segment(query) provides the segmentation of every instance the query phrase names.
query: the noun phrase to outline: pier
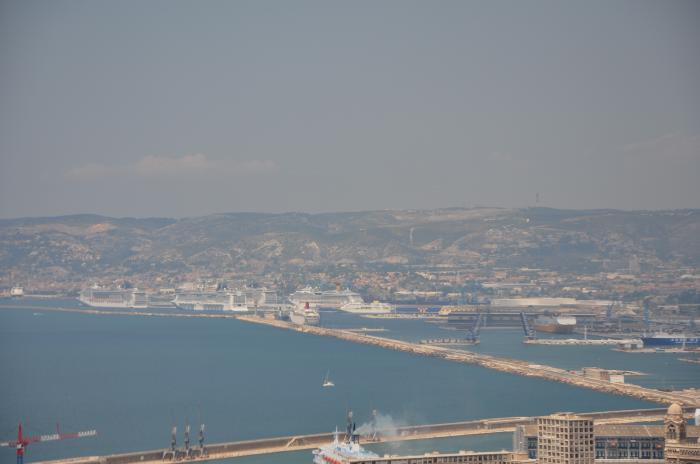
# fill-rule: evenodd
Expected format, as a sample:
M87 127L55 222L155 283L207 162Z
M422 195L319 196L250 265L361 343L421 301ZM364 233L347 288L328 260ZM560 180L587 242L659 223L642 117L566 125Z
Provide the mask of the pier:
M100 456L80 457L42 462L38 464L151 464L169 462L200 462L256 455L288 452L314 449L332 442L334 433L326 433L267 438L205 445L203 453L194 453L184 458L182 452L176 460L164 458L164 449ZM534 423L535 417L516 417L494 418L451 423L429 424L400 427L388 435L386 431L378 430L370 437L361 437L362 443L372 443L393 442L513 432L518 425L526 425ZM661 421L666 413L666 408L648 409L598 412L584 413L580 415L594 419L597 424L617 424ZM690 411L685 411L689 417Z
M293 324L284 321L267 319L245 315L237 315L239 320L273 326L279 328L317 335L337 338L343 340L424 356L435 357L455 362L475 365L508 373L545 379L611 394L629 396L657 403L668 404L675 402L690 407L700 406L700 392L667 392L625 383L612 383L608 381L585 377L578 373L564 369L513 359L493 356L441 346L408 342L352 332L346 330Z
M585 377L574 371L508 358L494 356L441 346L408 342L355 332L345 329L336 329L294 324L284 321L243 314L203 314L179 312L165 312L134 310L109 310L88 308L42 307L23 307L45 311L67 312L89 314L138 316L143 317L174 317L236 319L252 323L262 324L288 330L335 338L356 343L366 344L423 356L436 357L455 362L470 364L513 374L550 380L612 394L628 396L662 404L669 404L676 402L685 406L700 407L700 391L663 391L625 383L613 383L603 380ZM0 306L0 310L12 308Z
M549 339L528 339L523 342L527 344L550 345L557 345L559 346L576 345L601 346L606 345L618 346L619 345L642 346L642 341L639 339L556 339L553 338Z
M422 345L475 345L479 344L478 339L456 338L436 338L432 339L423 339L418 342Z

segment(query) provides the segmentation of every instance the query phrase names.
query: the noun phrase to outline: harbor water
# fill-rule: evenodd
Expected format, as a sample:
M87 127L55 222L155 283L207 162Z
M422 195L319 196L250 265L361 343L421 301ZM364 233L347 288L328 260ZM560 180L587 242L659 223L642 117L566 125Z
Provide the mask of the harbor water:
M169 447L171 426L178 425L178 445L182 446L182 430L187 420L196 431L200 422L207 423L207 442L216 442L323 432L343 427L346 409L353 408L358 426L369 419L373 408L390 417L397 425L456 421L493 417L539 415L557 411L587 411L651 407L655 404L533 378L528 378L462 364L227 319L136 317L40 311L36 307L75 304L70 302L3 300L0 304L0 365L4 366L0 389L0 440L13 440L20 419L26 426L26 435L52 433L58 420L65 431L98 429L98 437L29 445L26 462L74 456L104 454ZM377 453L422 452L437 450L510 448L509 434L401 444L400 451L392 451L392 445L375 445ZM404 329L389 326L386 336L429 338L436 327L417 321L391 321L407 325ZM231 462L254 464L311 462L310 451L239 459ZM356 326L387 325L387 321L373 320L322 313L323 324ZM590 347L566 347L561 362L580 363L579 352ZM0 449L0 462L14 462L13 449ZM320 387L327 370L336 385L333 389ZM617 353L630 359L657 361L661 358ZM523 350L520 342L505 356L518 357ZM489 330L478 349L486 350L491 343ZM492 349L508 351L507 345ZM667 369L662 361L657 371ZM600 351L601 358L612 351Z

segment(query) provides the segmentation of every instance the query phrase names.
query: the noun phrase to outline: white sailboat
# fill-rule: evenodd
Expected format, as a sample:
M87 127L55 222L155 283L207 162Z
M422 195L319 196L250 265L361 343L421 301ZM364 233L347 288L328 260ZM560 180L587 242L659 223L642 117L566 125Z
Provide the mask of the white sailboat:
M327 372L322 385L324 387L334 387L335 385L329 378L329 371L327 371Z

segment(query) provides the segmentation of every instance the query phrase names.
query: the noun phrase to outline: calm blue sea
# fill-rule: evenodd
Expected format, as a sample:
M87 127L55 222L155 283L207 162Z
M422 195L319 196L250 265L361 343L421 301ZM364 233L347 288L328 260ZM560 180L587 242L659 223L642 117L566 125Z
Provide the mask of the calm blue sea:
M460 347L467 350L498 356L520 359L567 369L578 369L591 366L613 369L621 369L642 372L644 376L627 376L625 381L653 388L663 388L680 389L692 387L700 387L700 365L683 362L678 358L694 356L675 353L632 353L616 351L609 346L552 346L523 344L523 331L519 329L502 328L481 330L480 345ZM324 325L337 328L359 327L382 328L387 331L374 334L384 337L412 341L428 338L455 338L464 337L463 333L442 328L436 324L418 320L372 319L341 312L323 312L322 319ZM580 337L574 334L565 338ZM539 334L541 338L548 334Z
M343 425L346 408L353 408L359 426L376 409L391 416L398 424L441 422L516 415L537 415L557 411L581 411L649 407L655 404L500 372L232 320L181 318L152 318L61 313L15 308L19 305L68 305L64 302L0 301L0 440L13 439L18 421L24 421L27 434L52 433L58 420L65 431L97 428L99 437L31 445L27 455L28 462L72 456L114 453L168 447L170 428L175 423L181 430L188 419L195 429L200 422L207 423L207 441L214 442L328 431ZM601 351L581 357L589 348L580 347L551 351L551 347L539 347L551 357L537 361L560 365L603 365L606 358L636 364L648 359L656 372L674 372L660 358ZM439 449L447 450L509 448L512 440L507 433L490 436L406 443L397 451L385 444L378 452L424 452ZM384 325L390 330L383 335L401 338L425 338L441 328L415 321L352 320L343 314L323 313L324 325ZM512 331L486 332L479 350L516 357L538 357L537 351L524 348ZM310 451L235 460L243 464L310 463ZM321 389L322 378L328 369L337 386L333 389ZM13 450L0 448L0 462L14 462Z

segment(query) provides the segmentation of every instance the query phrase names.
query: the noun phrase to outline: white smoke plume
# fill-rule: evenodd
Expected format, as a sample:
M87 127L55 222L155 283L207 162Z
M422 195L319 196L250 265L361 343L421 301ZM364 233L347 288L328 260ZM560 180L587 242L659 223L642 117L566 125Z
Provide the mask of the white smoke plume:
M390 415L381 413L374 411L372 419L357 427L356 432L362 437L371 438L377 436L395 436L399 434L399 428L408 425L405 423L393 419Z

